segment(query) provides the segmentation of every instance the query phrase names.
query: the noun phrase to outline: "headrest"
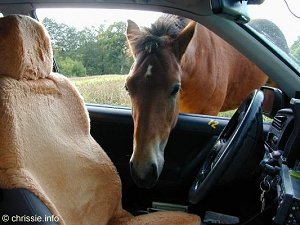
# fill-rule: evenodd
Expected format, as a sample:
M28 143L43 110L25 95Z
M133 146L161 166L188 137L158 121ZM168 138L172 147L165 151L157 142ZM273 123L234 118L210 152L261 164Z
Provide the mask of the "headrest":
M50 74L52 70L53 56L51 44L49 35L42 24L35 20L27 16L17 15L10 15L5 17L0 18L0 75L7 76L17 79L24 79L33 80L46 77Z

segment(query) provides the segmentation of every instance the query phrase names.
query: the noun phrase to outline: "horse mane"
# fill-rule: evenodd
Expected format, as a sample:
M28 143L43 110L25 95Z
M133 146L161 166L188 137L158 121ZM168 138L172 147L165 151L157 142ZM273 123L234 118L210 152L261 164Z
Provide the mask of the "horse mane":
M160 17L149 27L142 27L140 33L134 40L132 44L135 51L136 52L146 51L146 52L150 53L163 46L171 40L176 38L184 28L188 25L189 21L188 19L175 15L165 14Z

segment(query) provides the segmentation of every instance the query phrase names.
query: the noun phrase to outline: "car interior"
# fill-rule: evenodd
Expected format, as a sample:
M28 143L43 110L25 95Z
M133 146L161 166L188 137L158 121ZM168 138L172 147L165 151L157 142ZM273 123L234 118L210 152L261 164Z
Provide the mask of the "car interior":
M0 224L121 224L165 224L294 224L300 224L300 171L299 167L300 151L300 111L299 72L283 58L270 51L268 44L251 34L251 29L244 25L247 19L242 16L248 1L176 1L71 1L42 1L0 0L0 11L3 16L0 20L0 195ZM260 67L279 86L275 87L264 86L253 91L230 118L216 116L189 114L180 114L177 123L170 136L165 151L165 164L157 184L151 189L138 188L132 180L129 165L132 152L133 132L132 112L130 108L85 103L77 89L65 76L58 73L53 55L49 36L42 25L36 21L35 9L44 7L94 7L144 9L176 14L191 18L207 27L226 40ZM247 4L259 4L257 0Z

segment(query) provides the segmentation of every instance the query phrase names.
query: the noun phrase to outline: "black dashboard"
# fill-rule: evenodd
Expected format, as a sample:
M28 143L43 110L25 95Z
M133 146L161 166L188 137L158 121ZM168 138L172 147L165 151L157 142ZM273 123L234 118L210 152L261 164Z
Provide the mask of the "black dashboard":
M261 179L260 188L262 192L261 199L263 212L265 207L274 207L274 214L272 219L275 224L280 224L295 225L300 224L300 132L300 99L292 98L289 104L289 107L278 110L274 116L264 144L265 148L265 152L264 159L260 162L264 172Z

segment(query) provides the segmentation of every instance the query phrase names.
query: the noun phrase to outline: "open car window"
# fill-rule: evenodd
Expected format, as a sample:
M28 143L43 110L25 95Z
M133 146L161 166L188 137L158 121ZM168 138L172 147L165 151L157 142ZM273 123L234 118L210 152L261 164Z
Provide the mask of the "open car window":
M145 26L148 27L163 14L159 12L104 9L84 9L66 9L50 8L52 9L37 9L36 13L38 18L45 26L51 36L55 60L58 66L59 72L69 77L75 84L83 96L86 103L94 103L96 104L131 107L130 98L124 87L126 79L133 62L133 58L129 53L129 48L127 42L126 35L127 19L135 21L141 27ZM221 112L217 115L224 117L231 117L235 110L230 110Z
M133 59L129 52L126 40L126 34L127 18L138 22L140 26L148 26L156 20L162 13L156 12L148 12L128 10L96 9L62 9L53 8L49 9L38 9L36 11L38 18L45 26L51 36L55 60L58 66L59 72L71 78L80 91L84 98L85 102L91 103L130 107L130 99L124 88L124 83L133 61ZM144 16L147 12L147 17Z

